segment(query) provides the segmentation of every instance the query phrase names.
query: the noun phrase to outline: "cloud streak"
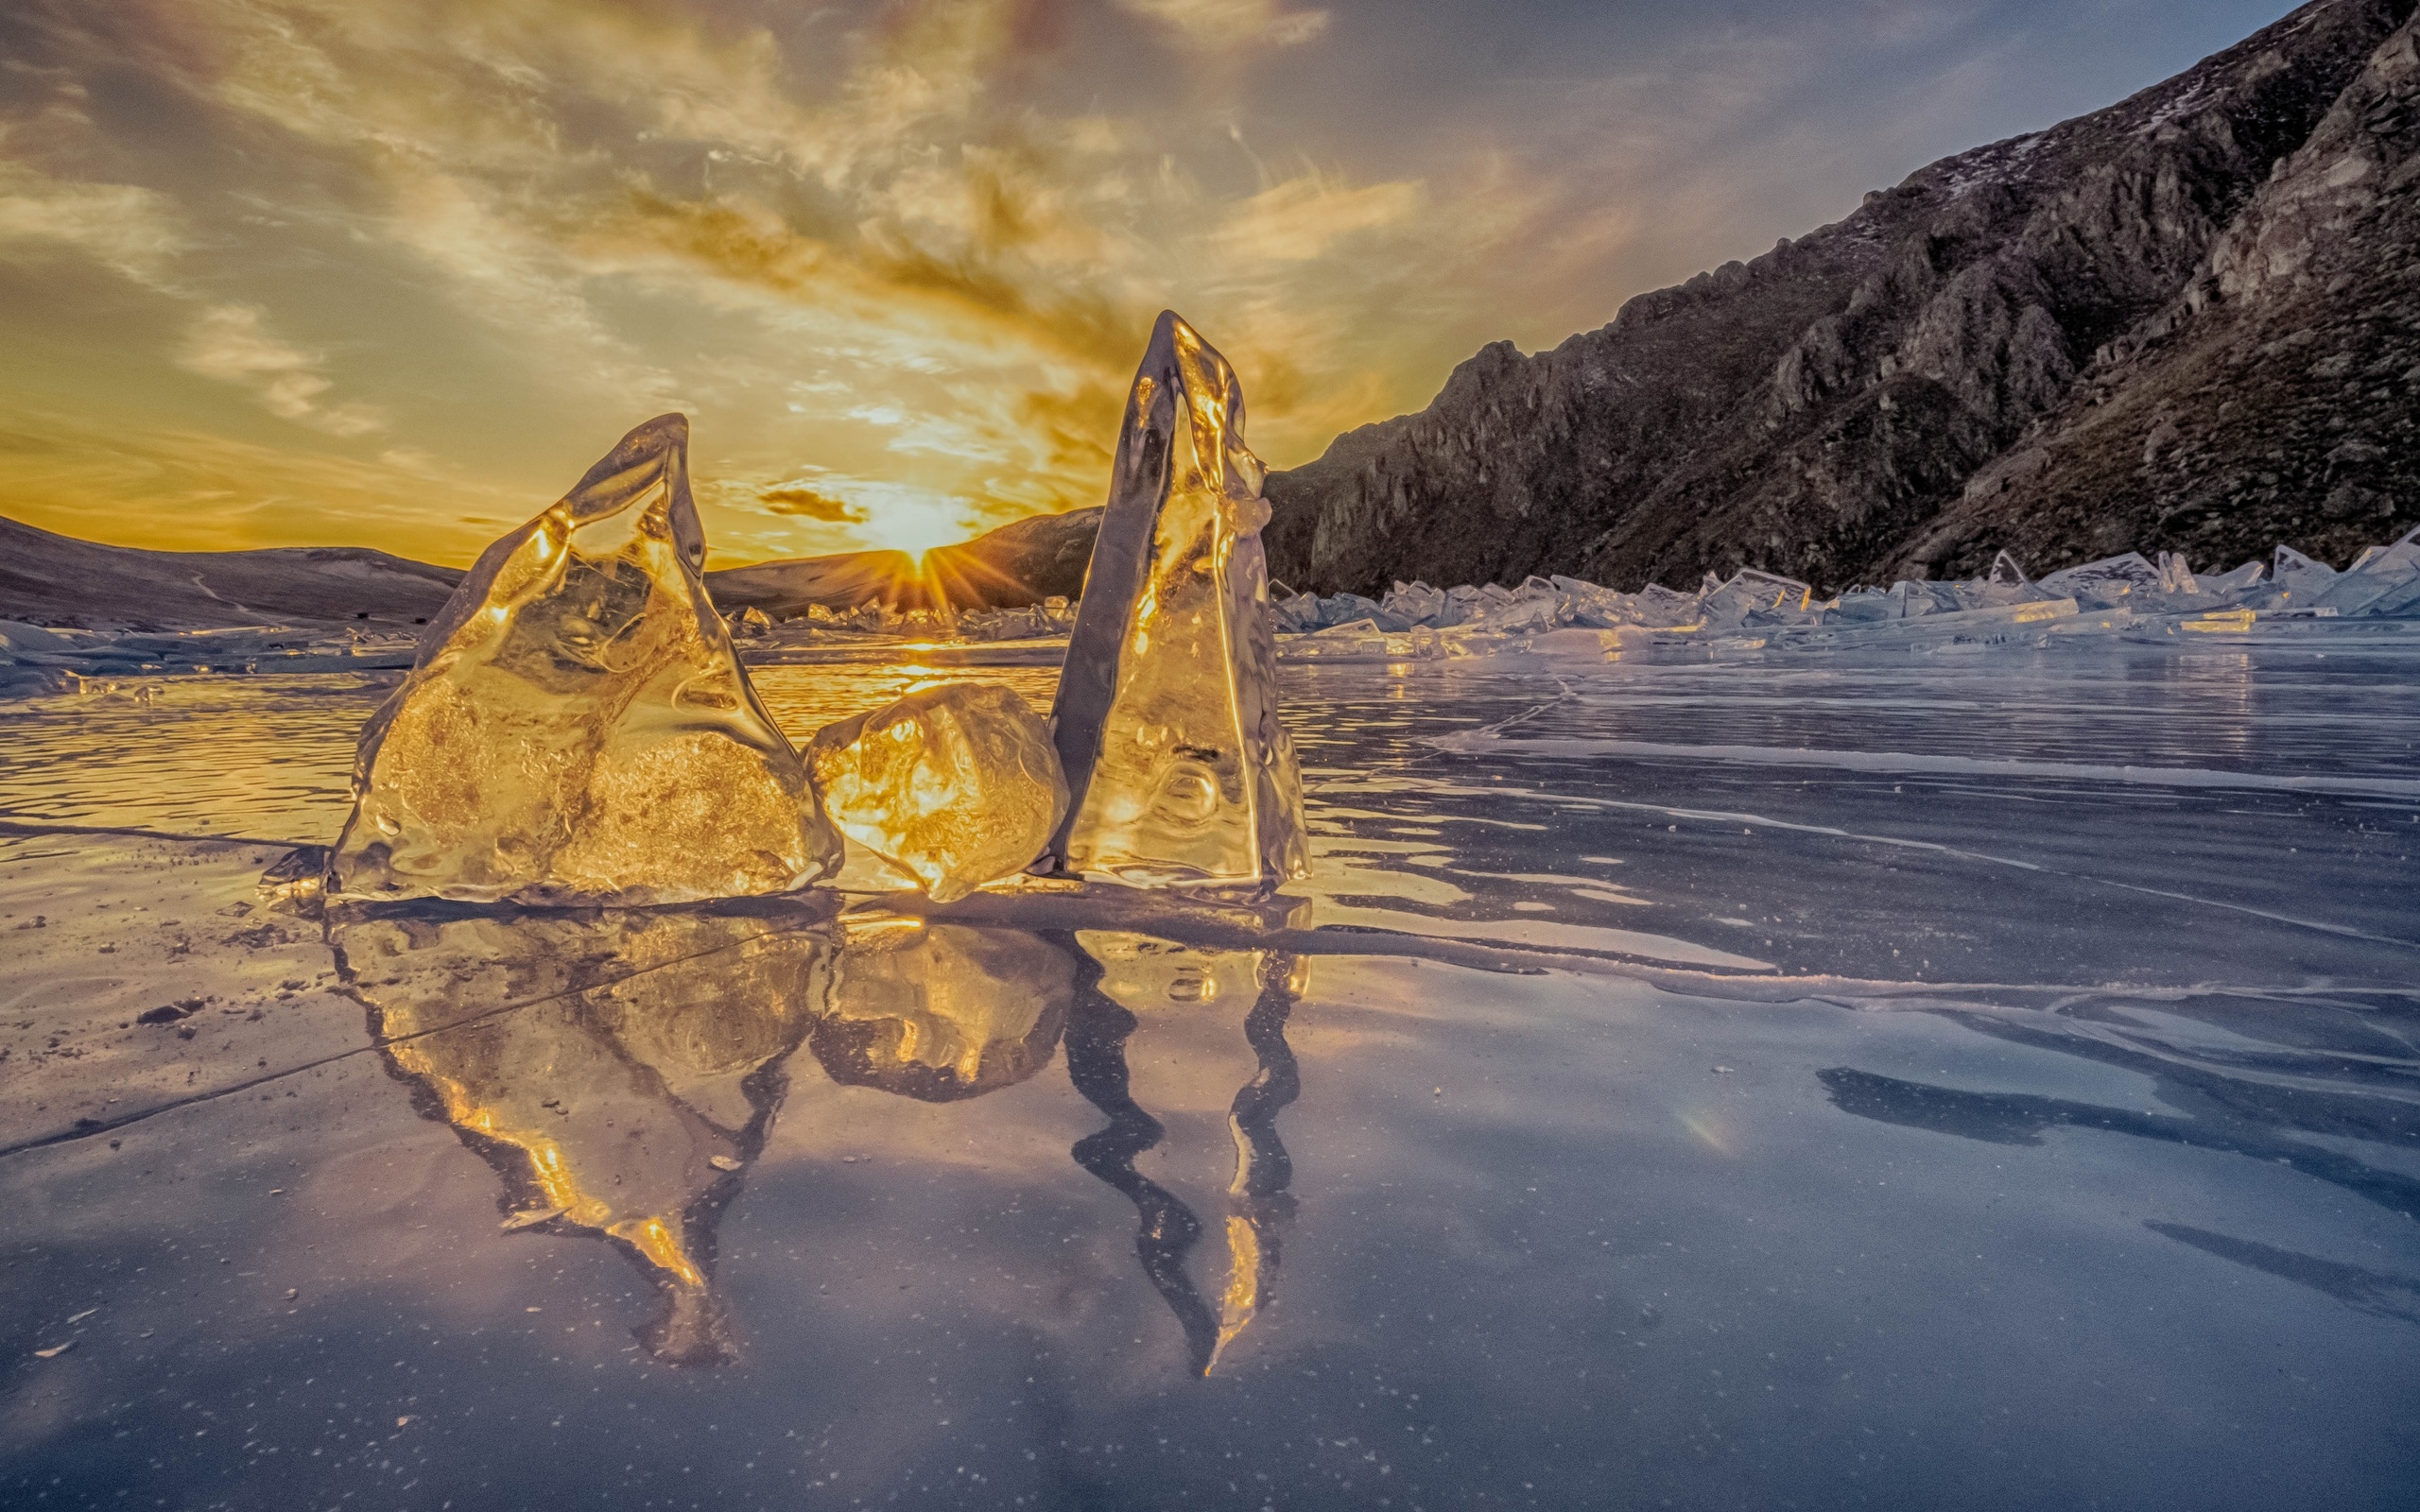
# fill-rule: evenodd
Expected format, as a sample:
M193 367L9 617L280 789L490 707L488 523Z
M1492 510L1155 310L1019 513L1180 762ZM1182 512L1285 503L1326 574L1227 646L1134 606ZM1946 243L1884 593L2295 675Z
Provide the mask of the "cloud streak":
M250 388L271 414L342 438L360 437L384 428L376 411L358 404L328 405L320 398L335 385L323 372L324 359L275 340L263 328L264 312L254 306L218 305L207 308L194 323L178 355L179 365L196 374Z
M164 293L182 293L172 276L173 264L187 248L187 236L169 197L129 183L60 181L0 155L0 259L21 261L65 254L86 257L127 279ZM7 136L0 133L0 154L8 148Z

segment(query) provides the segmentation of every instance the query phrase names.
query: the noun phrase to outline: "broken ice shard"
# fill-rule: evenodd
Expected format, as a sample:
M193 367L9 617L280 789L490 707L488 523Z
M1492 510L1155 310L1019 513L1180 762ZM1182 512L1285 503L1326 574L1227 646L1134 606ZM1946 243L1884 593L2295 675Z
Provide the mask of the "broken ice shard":
M842 844L818 807L801 760L759 702L700 580L705 543L686 478L687 422L675 413L635 428L559 503L488 548L424 638L416 666L363 731L354 778L355 807L332 857L336 895L362 899L437 897L481 902L657 903L790 891L837 868Z
M2386 617L2406 614L2420 607L2420 529L2414 529L2388 547L2370 547L2310 601L2315 608L2335 610L2340 615Z
M2157 593L2162 587L2161 571L2138 553L2129 553L2065 569L2041 578L2036 586L2045 593L2055 596L2075 598L2087 607L2110 607L2124 598Z
M2271 578L2277 591L2277 607L2307 608L2325 593L2339 574L2333 569L2283 543L2275 546Z
M1132 884L1271 887L1308 869L1296 753L1277 716L1275 662L1261 530L1270 512L1261 491L1265 467L1245 445L1241 387L1224 359L1173 312L1162 312L1133 383L1116 454L1112 483L1053 711L1055 737L1073 804L1043 858L1054 869L1104 874Z
M1017 872L1039 854L1064 816L1068 794L1049 729L1011 689L960 682L913 692L885 709L862 713L824 729L809 742L806 756L827 813L844 833L913 877L936 902L951 902L990 881Z
M1806 617L1812 591L1806 583L1753 569L1742 569L1726 582L1716 584L1709 572L1706 588L1701 593L1701 610L1708 626L1728 628L1743 626L1795 622Z

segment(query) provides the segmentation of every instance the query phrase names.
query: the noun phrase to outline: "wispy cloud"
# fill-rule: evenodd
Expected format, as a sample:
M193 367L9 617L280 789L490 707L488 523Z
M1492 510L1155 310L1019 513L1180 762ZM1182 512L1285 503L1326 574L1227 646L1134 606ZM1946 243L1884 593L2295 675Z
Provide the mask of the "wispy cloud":
M1324 9L1291 10L1270 0L1118 0L1124 9L1168 25L1191 43L1209 46L1262 44L1292 46L1312 41L1327 30L1330 17Z
M177 359L188 371L251 389L270 414L339 437L358 437L383 428L384 421L375 410L360 404L326 404L321 398L335 384L324 372L324 359L274 339L263 328L264 312L254 306L218 305L205 309L190 329Z
M1422 183L1398 181L1356 186L1313 169L1233 205L1218 233L1217 245L1221 255L1244 264L1292 263L1319 260L1352 233L1406 225L1417 217L1426 204Z
M173 278L173 264L188 245L187 233L171 198L133 184L62 180L48 177L28 164L0 156L0 258L22 259L68 253L86 257L130 280L164 293L181 292ZM7 136L0 132L0 155L7 151Z
M344 518L354 523L354 540L423 558L464 559L485 541L544 507L550 498L513 490L425 458L392 451L373 460L240 440L197 428L136 431L62 411L0 404L0 454L9 484L9 515L54 531L107 538L93 517L105 502L137 500L150 513L137 543L163 549L199 550L294 544L332 540L326 522Z

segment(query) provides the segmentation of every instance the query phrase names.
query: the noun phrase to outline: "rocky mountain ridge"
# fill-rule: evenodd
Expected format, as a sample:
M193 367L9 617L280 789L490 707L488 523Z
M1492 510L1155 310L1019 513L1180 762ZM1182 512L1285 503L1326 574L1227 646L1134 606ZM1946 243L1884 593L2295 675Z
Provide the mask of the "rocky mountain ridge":
M2262 554L2278 540L2336 559L2420 521L2420 231L2413 215L2420 111L2412 0L2317 0L2238 45L2111 109L1930 164L1833 226L1626 304L1613 323L1530 357L1498 342L1459 367L1428 409L1341 436L1317 462L1270 477L1271 573L1301 590L1377 593L1392 578L1484 583L1560 572L1626 589L1759 566L1833 588L1899 576L1978 573L2002 546L2040 572L2127 549L2179 550L2213 566Z

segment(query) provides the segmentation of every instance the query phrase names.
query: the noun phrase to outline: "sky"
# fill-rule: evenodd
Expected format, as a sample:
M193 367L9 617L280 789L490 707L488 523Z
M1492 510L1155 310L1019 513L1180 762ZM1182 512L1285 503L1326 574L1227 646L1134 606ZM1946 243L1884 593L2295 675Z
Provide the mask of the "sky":
M1244 383L1250 444L1277 468L1314 458L1340 431L1424 406L1457 362L1496 338L1534 351L1609 321L1625 299L1832 221L1928 161L2112 103L2287 13L2283 0L908 0L824 5L748 0L9 0L0 8L0 514L82 538L173 550L357 543L455 566L559 496L628 429L667 409L691 417L693 477L716 566L882 545L922 550L1030 513L1099 503L1125 389L1158 309L1175 307L1229 357Z

